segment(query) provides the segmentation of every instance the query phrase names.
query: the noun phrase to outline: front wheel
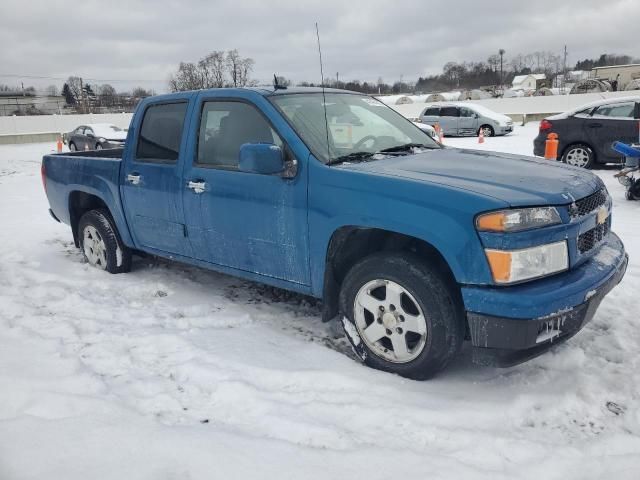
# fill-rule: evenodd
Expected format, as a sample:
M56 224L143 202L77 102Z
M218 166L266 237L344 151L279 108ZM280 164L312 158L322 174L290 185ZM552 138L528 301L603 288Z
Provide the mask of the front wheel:
M95 150L101 150L103 149L102 145L98 143L97 145L96 143Z
M490 137L494 136L495 133L493 128L489 125L482 125L479 129L477 133L478 137L482 131L482 133L484 137Z
M113 274L129 272L131 268L131 251L122 242L110 214L105 209L96 209L85 213L81 218L78 227L80 246L85 258L90 265Z
M368 366L418 380L427 379L445 367L458 351L464 337L464 317L457 297L438 271L411 254L383 252L369 256L355 265L348 273L343 282L340 297L341 316L345 333L356 353Z
M78 151L77 150L75 143L71 142L70 144L69 142L69 150L72 152Z

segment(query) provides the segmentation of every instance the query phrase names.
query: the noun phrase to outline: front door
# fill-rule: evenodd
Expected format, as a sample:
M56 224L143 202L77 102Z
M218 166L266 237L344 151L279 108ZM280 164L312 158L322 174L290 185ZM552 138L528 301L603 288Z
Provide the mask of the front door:
M234 99L217 100L209 97L203 99L200 107L201 119L197 136L193 162L185 166L184 175L186 186L184 193L185 219L194 254L197 258L216 264L302 284L309 284L307 208L307 176L299 174L290 180L278 175L265 175L243 172L238 169L239 151L244 143L264 143L275 144L289 152L281 137L257 108L251 103Z
M183 149L183 133L188 102L182 101L173 103L153 104L146 108L141 124L136 127L139 132L137 144L129 146L131 153L125 156L127 163L123 165L121 181L127 220L137 246L168 253L189 256L191 252L185 229L182 202L183 184L179 167Z
M476 135L479 127L478 117L476 113L470 109L466 107L459 107L460 115L458 123L458 133L462 135Z
M593 112L590 118L585 121L584 126L588 138L590 143L596 150L596 154L601 164L603 161L620 161L622 156L611 147L616 140L625 143L632 143L638 141L638 121L635 117L636 106L635 102L624 102L598 106Z
M440 123L442 128L445 135L458 135L459 108L454 106L447 106L440 109Z

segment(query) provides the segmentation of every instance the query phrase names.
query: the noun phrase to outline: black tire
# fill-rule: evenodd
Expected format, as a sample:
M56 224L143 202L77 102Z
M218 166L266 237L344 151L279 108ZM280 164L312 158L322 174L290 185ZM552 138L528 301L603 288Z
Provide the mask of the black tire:
M98 144L95 145L95 150L101 150L103 149L102 145L98 143Z
M561 159L563 163L581 168L590 169L594 167L596 162L596 158L595 154L593 150L589 145L582 143L574 143L576 144L569 145L563 152ZM583 164L578 164L572 159L572 155L577 155L579 151L582 152L588 156L588 160Z
M484 136L487 137L491 137L495 136L495 131L492 126L488 125L484 125L480 126L477 132L477 136L479 136L480 132L484 130L485 134Z
M464 315L460 297L439 272L414 255L401 252L384 252L374 254L362 260L352 267L343 281L340 294L340 315L345 333L355 352L367 366L417 380L428 379L444 368L458 352L462 344L465 332ZM413 359L405 363L397 363L384 359L368 346L360 336L355 317L355 299L362 287L376 279L382 279L397 283L416 300L426 322L426 339L420 353Z
M108 211L104 209L97 209L86 212L81 218L78 225L78 236L81 250L87 262L96 267L113 274L130 272L131 268L132 258L131 250L123 244L114 222ZM98 261L92 261L85 248L85 228L90 230L89 226L97 231L98 239L103 241L105 248L105 258L106 262Z
M69 150L73 152L77 151L77 148L74 142L70 142L69 145Z

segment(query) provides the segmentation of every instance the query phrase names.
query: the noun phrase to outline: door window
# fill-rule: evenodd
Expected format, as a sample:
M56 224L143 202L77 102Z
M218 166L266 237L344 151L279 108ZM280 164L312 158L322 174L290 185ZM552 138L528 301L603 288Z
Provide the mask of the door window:
M441 117L458 117L459 115L459 109L456 107L442 107L440 113Z
M440 108L438 107L428 107L423 114L423 116L440 116Z
M593 112L593 116L604 116L618 118L634 118L635 102L626 102L628 103L623 103L604 105L597 107L595 111Z
M475 116L475 112L467 108L462 107L461 109L460 107L460 116L463 117L473 117Z
M240 147L247 143L263 143L274 144L283 147L283 142L262 114L253 106L243 102L209 101L204 104L201 118L196 162L198 165L222 168L234 169L238 168Z
M136 153L136 157L139 161L163 163L175 163L178 158L187 106L187 102L152 105L146 109L140 130Z

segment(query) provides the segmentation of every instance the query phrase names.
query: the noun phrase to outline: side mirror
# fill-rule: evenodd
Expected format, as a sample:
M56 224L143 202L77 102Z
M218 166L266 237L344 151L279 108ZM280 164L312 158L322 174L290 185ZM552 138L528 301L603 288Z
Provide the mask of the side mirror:
M248 143L241 146L239 154L239 170L244 172L271 175L284 172L285 166L284 157L282 149L276 145L263 143Z

